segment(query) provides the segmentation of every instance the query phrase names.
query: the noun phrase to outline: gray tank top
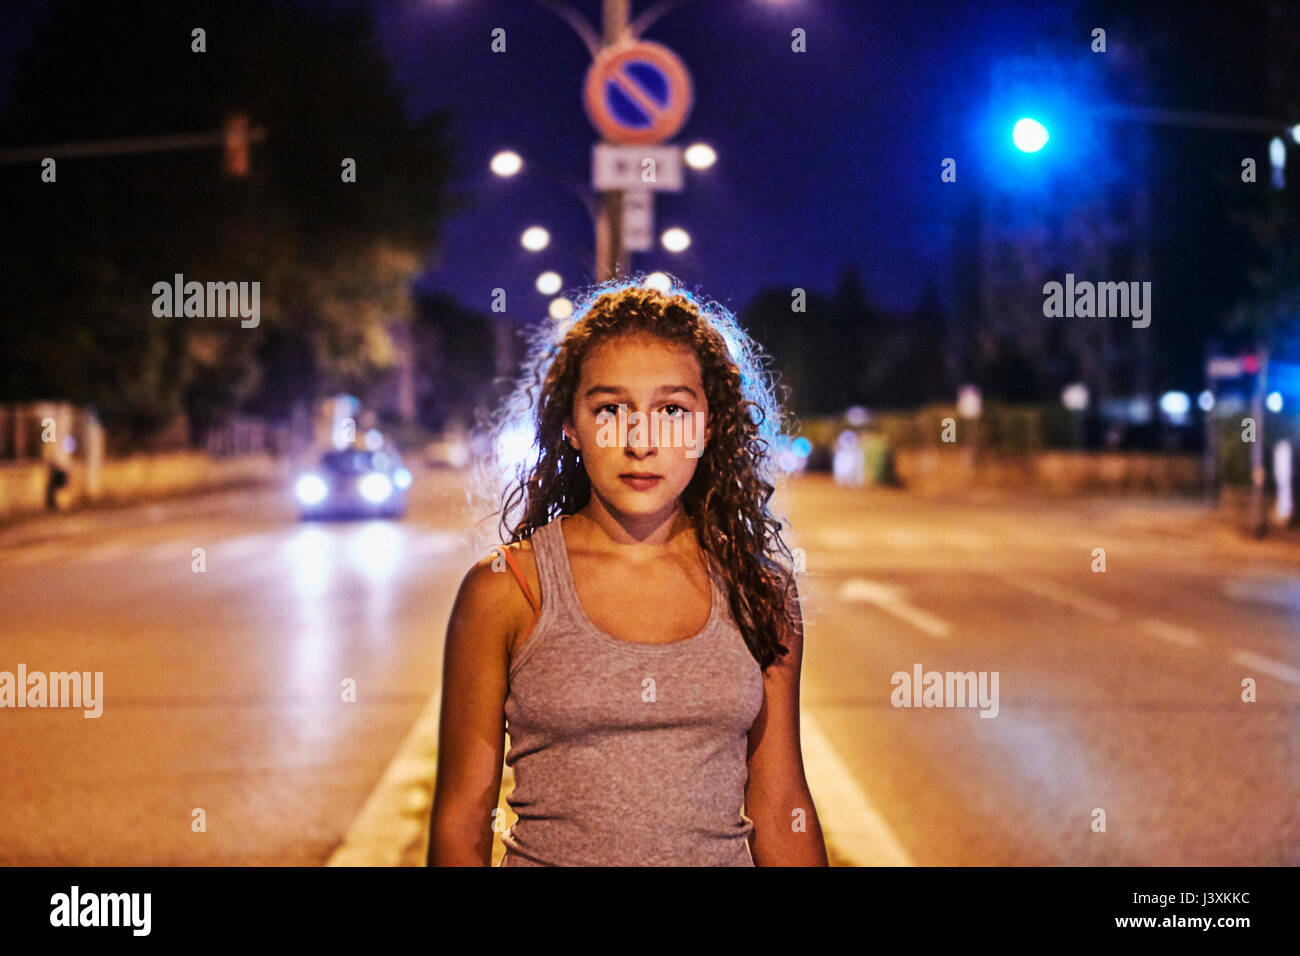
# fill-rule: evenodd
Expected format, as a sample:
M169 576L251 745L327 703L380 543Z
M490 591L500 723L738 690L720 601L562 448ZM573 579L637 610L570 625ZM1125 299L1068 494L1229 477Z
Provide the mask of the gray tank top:
M519 820L502 835L506 851L500 866L754 866L746 841L754 825L742 812L747 771L747 737L763 701L763 676L731 616L723 587L711 576L712 609L705 627L693 637L667 644L637 643L614 638L595 627L580 606L558 517L534 533L531 539L542 592L540 616L509 669L509 690L505 705L510 747L505 759L516 781L507 801Z

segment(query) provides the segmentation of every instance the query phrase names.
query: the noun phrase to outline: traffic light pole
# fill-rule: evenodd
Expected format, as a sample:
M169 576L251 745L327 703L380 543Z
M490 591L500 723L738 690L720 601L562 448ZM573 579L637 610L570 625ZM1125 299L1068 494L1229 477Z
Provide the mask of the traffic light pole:
M236 131L227 123L228 128L211 132L140 137L112 140L81 142L0 150L0 164L41 161L46 158L80 158L117 155L126 155L219 147L231 148L232 133ZM267 134L263 127L248 128L244 120L242 145L245 150L247 143L261 142Z

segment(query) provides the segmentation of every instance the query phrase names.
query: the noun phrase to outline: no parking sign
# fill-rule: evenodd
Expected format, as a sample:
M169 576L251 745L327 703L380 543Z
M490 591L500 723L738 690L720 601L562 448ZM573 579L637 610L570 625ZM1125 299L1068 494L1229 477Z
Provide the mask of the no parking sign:
M594 60L584 83L584 102L589 118L597 130L610 142L638 145L662 142L676 134L684 124L691 109L693 94L690 76L681 60L667 47L648 41L634 41L605 49Z

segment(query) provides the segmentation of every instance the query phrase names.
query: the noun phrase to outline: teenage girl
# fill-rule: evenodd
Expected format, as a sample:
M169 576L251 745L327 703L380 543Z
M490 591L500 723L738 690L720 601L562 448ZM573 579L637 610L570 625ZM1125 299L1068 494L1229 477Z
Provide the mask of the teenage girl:
M446 640L437 776L428 854L429 865L491 865L493 831L503 831L503 866L718 866L827 865L827 852L802 765L798 717L802 624L786 545L766 505L773 492L771 446L781 414L758 349L726 310L676 288L666 294L640 285L639 278L598 286L567 328L550 329L534 344L524 378L502 414L500 428L527 426L533 458L517 471L500 509L504 544L466 574L452 612ZM507 801L518 820L507 830L498 803L506 732L515 786Z

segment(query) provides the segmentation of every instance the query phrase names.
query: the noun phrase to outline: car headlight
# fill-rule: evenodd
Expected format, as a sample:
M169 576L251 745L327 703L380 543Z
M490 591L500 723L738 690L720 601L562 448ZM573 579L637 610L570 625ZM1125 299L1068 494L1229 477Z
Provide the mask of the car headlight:
M396 469L393 478L393 482L398 488L405 489L411 485L412 481L412 475L410 471L404 467Z
M373 504L380 504L391 496L393 489L393 484L387 476L379 473L371 473L362 478L358 486L359 493L365 500Z
M328 487L324 479L318 475L309 473L301 476L295 484L295 493L301 503L310 506L320 504L328 495Z

